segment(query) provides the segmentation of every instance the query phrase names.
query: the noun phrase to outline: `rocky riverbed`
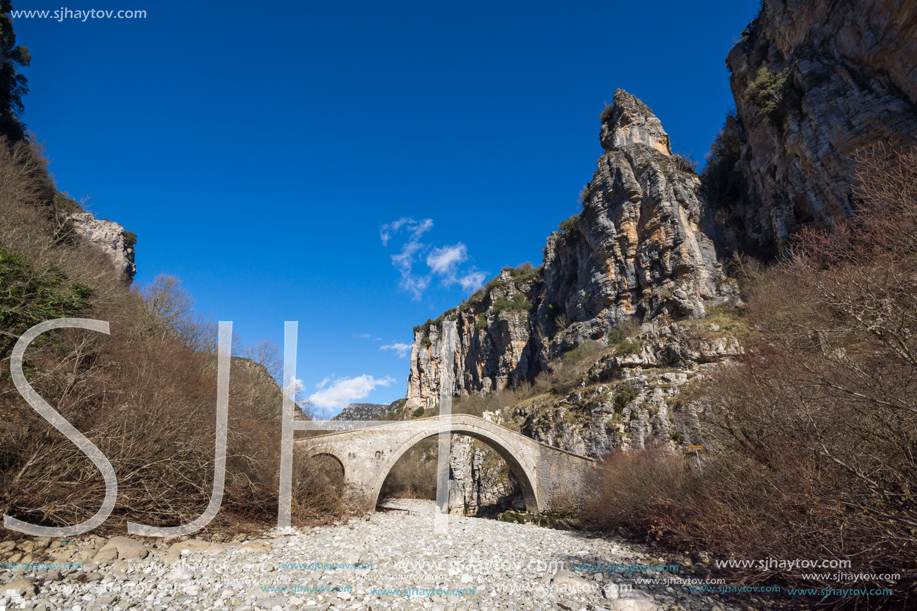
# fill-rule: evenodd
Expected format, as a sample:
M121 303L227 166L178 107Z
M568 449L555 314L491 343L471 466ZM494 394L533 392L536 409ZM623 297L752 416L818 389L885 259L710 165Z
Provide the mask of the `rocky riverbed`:
M104 538L89 535L73 541L43 539L0 544L1 608L11 609L87 611L114 609L271 609L429 609L434 610L483 609L593 611L734 611L763 607L760 599L724 600L718 594L692 592L686 582L708 572L685 557L664 557L644 546L578 533L462 516L449 516L444 534L434 532L433 501L402 500L389 503L388 510L332 526L269 532L252 541L241 535L225 541Z

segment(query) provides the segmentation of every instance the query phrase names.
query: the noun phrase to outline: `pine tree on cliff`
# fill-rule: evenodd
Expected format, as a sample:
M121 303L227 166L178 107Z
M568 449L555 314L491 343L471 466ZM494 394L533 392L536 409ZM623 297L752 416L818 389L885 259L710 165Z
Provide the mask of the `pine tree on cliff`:
M24 126L19 119L23 109L22 97L28 92L27 81L24 75L18 73L17 66L28 66L31 59L28 49L21 46L16 46L15 34L11 17L12 5L9 0L0 0L0 135L4 135L11 141L18 141L25 137Z

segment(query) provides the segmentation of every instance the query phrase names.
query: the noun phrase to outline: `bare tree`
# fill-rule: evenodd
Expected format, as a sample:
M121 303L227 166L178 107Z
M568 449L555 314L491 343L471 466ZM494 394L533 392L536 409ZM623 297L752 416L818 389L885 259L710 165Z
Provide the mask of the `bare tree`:
M267 339L263 339L244 349L243 356L244 356L265 367L272 378L281 386L283 382L282 378L283 370L283 358L277 345Z

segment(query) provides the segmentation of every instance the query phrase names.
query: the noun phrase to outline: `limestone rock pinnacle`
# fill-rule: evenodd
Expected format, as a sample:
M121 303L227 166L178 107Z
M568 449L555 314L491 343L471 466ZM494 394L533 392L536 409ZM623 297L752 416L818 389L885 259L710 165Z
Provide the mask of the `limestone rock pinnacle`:
M640 143L645 144L666 155L672 155L669 136L664 130L661 122L653 113L649 107L640 100L622 89L617 89L614 95L613 105L609 112L603 113L603 118L600 135L601 146L607 151L617 149L628 144Z

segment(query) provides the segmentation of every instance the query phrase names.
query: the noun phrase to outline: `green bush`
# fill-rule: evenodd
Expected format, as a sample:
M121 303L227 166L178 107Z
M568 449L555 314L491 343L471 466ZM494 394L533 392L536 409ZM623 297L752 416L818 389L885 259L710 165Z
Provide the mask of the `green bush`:
M766 66L761 66L754 80L749 86L745 93L745 100L752 103L758 107L758 114L762 116L769 115L776 111L783 100L784 89L790 73L789 67L778 73L771 73Z
M580 214L575 214L570 217L559 224L560 235L555 238L555 244L559 244L565 241L568 242L574 242L580 235L579 225L580 219Z
M607 346L616 346L628 339L635 337L638 333L640 329L640 324L638 318L630 318L624 322L618 327L613 328L608 331L607 338Z
M486 288L479 289L468 298L467 303L468 306L482 302L488 293Z
M127 231L123 231L122 233L125 243L126 248L132 248L137 242L137 234L133 232Z
M91 287L77 283L65 287L67 275L51 263L39 270L34 267L29 257L0 247L0 328L4 331L0 338L0 353L5 357L14 344L18 336L36 324L58 318L75 317L89 308L89 299L94 292Z
M486 329L487 323L486 315L483 313L478 316L478 317L475 323L475 329L480 330Z
M575 214L560 223L559 228L562 233L566 236L573 233L577 232L579 229L580 214Z
M607 339L608 341L608 345L615 345L621 342L626 339L624 333L618 328L612 328L608 333Z
M425 410L423 406L421 406L412 412L411 416L414 418L418 418L423 416L425 412Z
M509 273L513 279L514 283L518 286L530 281L538 279L542 267L534 268L530 262L526 262L516 267L505 267L502 271Z
M601 346L593 340L588 340L564 354L562 360L564 366L573 366L578 364L588 357L593 357L601 350Z
M618 356L626 356L638 354L640 351L640 344L629 339L624 339L615 346L615 351Z
M58 192L53 196L53 204L55 208L69 214L84 212L84 210L79 203L62 193Z
M593 194L592 187L592 183L587 183L583 188L580 193L578 197L578 201L582 209L585 209L586 205L590 202Z
M635 385L630 382L624 382L615 388L613 403L616 411L620 412L624 410L626 406L640 394Z
M494 312L496 316L502 312L525 311L531 311L532 307L532 303L527 299L525 295L521 293L517 293L512 299L500 298L497 299L494 305Z
M603 122L610 119L614 108L614 104L607 104L603 110L600 115L600 120Z

